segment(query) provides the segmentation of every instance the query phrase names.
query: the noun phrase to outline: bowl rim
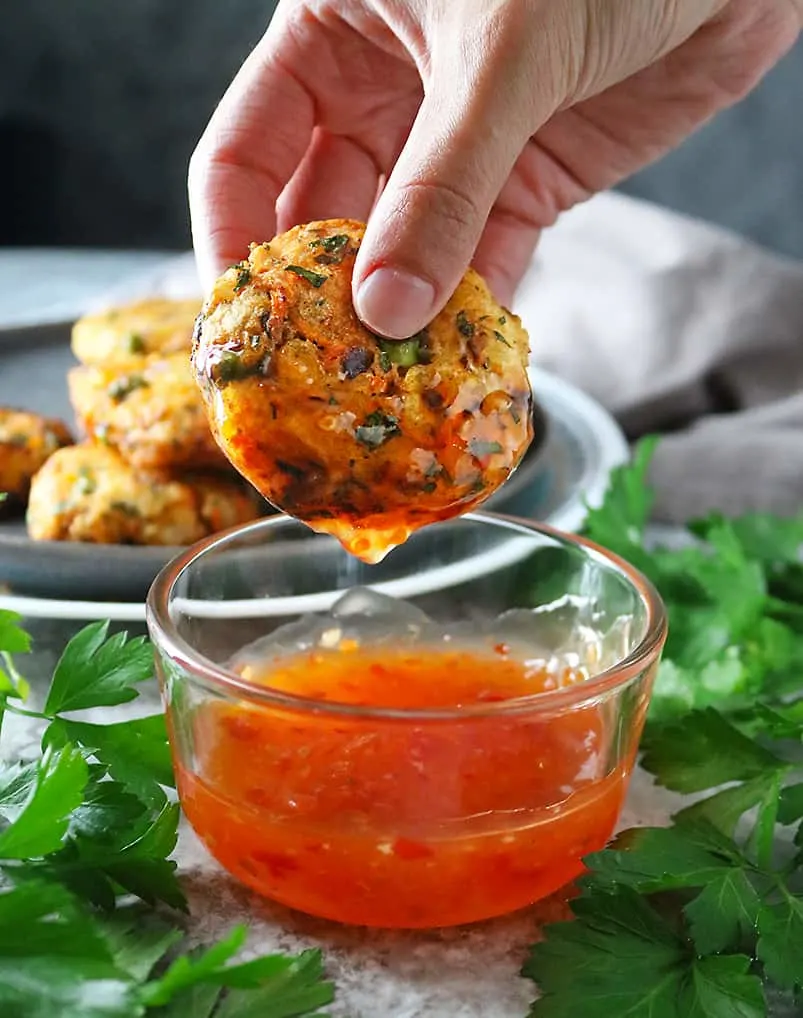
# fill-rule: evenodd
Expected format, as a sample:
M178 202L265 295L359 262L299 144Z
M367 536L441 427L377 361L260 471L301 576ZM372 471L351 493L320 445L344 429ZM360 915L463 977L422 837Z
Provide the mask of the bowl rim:
M351 718L404 721L461 720L522 714L547 713L587 704L633 682L658 659L667 636L667 617L664 603L651 581L626 560L583 536L568 533L536 521L493 512L468 513L449 522L467 521L507 529L514 533L545 536L561 545L579 548L598 564L619 574L637 593L647 612L647 623L642 639L624 658L581 683L572 686L489 703L456 707L418 708L392 708L356 705L295 695L249 681L208 659L180 635L169 610L171 592L184 571L196 561L220 547L253 533L291 523L304 528L304 523L282 513L233 527L201 540L172 559L159 573L151 585L146 602L146 621L155 649L183 670L191 682L212 692L263 706L303 713L328 714ZM316 534L310 530L310 540Z

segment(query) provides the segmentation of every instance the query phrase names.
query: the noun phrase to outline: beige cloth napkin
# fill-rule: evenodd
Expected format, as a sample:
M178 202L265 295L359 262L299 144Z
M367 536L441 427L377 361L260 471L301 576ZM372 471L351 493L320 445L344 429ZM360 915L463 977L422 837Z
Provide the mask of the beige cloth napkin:
M803 507L803 264L786 261L733 235L624 196L605 193L569 213L545 235L514 305L530 331L534 356L539 365L562 376L594 396L616 416L631 440L652 431L666 433L655 457L652 480L658 491L656 515L665 522L680 522L715 508L731 514L757 509L791 515Z

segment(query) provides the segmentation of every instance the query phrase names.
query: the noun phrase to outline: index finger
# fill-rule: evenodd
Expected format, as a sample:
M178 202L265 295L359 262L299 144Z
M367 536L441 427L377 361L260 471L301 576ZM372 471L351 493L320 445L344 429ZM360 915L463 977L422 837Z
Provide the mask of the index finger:
M188 187L193 242L202 281L206 289L227 266L247 256L250 242L270 240L276 233L276 201L297 168L311 140L315 117L313 99L282 58L298 41L290 36L285 19L277 15L230 85L214 113L190 160Z

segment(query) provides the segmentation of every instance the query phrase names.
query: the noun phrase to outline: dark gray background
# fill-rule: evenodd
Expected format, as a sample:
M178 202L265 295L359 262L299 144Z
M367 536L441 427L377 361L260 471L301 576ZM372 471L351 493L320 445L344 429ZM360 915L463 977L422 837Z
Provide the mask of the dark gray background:
M0 244L186 248L189 244L185 189L186 161L209 114L240 62L267 24L274 6L269 0L127 0L24 0L5 11L0 50ZM624 190L731 227L779 251L803 258L803 41L744 103L725 113L676 152L627 183Z

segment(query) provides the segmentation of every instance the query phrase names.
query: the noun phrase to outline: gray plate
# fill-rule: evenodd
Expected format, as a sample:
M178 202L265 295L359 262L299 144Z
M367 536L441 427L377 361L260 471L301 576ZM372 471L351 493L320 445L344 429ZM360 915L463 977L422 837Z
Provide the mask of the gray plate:
M611 465L621 460L626 449L618 429L598 406L572 388L544 373L533 371L533 383L544 418L535 421L538 438L519 470L485 505L492 510L539 518L569 530L581 525L584 494L593 500ZM180 550L167 547L99 546L58 542L33 542L28 539L22 518L0 519L0 584L16 594L56 599L125 602L141 602L158 570ZM66 372L75 363L69 348L70 325L65 323L0 330L0 405L16 406L73 421L67 393Z

